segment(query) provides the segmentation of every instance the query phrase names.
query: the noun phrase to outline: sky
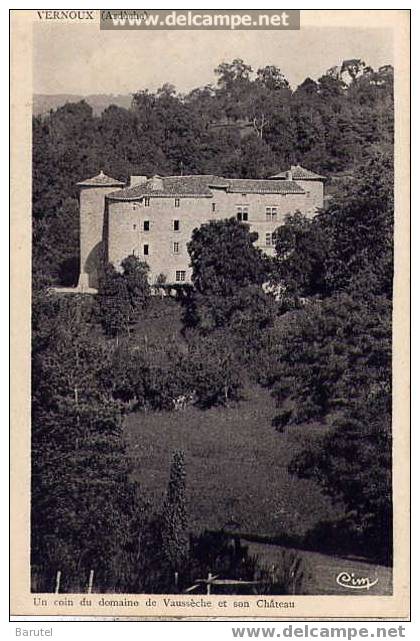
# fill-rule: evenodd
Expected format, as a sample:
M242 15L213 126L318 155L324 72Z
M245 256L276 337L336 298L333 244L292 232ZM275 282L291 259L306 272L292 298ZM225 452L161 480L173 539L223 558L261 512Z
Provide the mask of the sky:
M182 93L215 81L214 68L222 62L229 62L235 58L240 57L255 70L264 65L277 65L294 88L308 76L317 79L329 68L347 59L360 58L374 68L393 63L392 30L383 28L367 29L343 28L303 28L298 31L101 31L96 24L61 24L51 22L34 24L33 39L33 92L47 94L63 93L85 95L98 93L115 94L129 94L142 89L154 91L165 83L171 83Z

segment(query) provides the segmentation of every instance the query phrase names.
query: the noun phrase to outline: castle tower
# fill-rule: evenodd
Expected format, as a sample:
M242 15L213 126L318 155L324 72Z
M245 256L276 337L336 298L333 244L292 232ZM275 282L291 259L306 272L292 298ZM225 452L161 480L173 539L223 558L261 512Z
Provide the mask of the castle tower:
M269 177L272 180L281 180L294 181L305 190L306 194L305 210L307 214L314 215L318 209L324 208L324 183L326 179L325 177L302 167L299 165L292 165L291 169Z
M98 282L102 261L104 247L103 246L105 206L105 199L106 195L124 186L122 182L107 176L101 171L99 175L76 184L80 187L80 273L78 287L81 292L98 288Z

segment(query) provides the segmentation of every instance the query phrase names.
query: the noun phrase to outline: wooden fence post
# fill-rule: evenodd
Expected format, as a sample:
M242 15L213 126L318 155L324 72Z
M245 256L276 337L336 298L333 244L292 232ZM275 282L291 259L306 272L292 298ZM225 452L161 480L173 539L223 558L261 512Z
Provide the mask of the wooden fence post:
M61 577L61 572L59 569L56 574L55 591L56 595L57 594L59 593Z
M94 574L94 570L90 570L89 576L89 580L88 584L87 593L90 594L92 593L93 582Z
M208 573L207 582L207 595L211 595L211 587L212 573L210 572Z

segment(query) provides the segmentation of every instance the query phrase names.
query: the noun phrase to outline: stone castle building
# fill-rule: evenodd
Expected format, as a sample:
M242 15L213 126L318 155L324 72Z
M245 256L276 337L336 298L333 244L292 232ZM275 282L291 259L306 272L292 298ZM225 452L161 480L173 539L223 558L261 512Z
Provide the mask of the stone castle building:
M325 178L298 165L267 179L232 179L211 175L198 175L161 177L131 176L129 186L102 173L79 183L80 193L80 264L79 291L93 291L97 288L99 276L104 260L118 267L123 259L133 254L149 265L151 285L163 274L168 284L190 282L191 274L187 245L195 228L212 220L234 217L248 224L251 230L259 233L256 245L269 254L274 254L273 233L287 214L298 210L307 215L314 215L317 209L323 207Z

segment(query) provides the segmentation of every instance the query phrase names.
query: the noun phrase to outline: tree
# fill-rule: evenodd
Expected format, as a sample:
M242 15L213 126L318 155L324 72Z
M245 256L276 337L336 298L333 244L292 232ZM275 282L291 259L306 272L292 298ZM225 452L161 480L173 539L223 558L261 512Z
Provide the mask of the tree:
M38 117L33 120L33 187L32 191L33 205L33 214L36 219L47 218L54 215L56 210L60 208L66 199L77 197L77 181L89 176L94 175L98 165L97 152L97 120L93 117L92 109L84 100L77 103L68 103L52 112L46 118Z
M279 408L292 410L286 414L280 413L274 422L280 429L287 423L300 423L310 420L325 420L334 412L340 411L347 404L349 399L360 399L377 389L390 389L391 348L390 303L383 297L351 297L346 294L341 294L289 314L278 331L271 358L270 383Z
M305 95L314 96L318 93L318 85L316 81L309 77L307 77L297 88L295 93L298 97L301 94Z
M31 505L31 558L34 586L39 591L53 591L55 572L62 570L64 591L80 591L86 583L89 570L95 571L95 589L125 591L129 588L136 551L136 543L145 515L145 504L136 485L131 479L131 464L122 434L122 416L120 404L112 398L112 390L109 384L109 351L92 338L78 306L73 300L63 300L52 310L50 306L44 310L51 322L49 334L36 341L37 349L33 356L32 377L32 482ZM38 320L33 329L38 336Z
M128 290L127 283L113 265L108 264L100 278L99 283L97 298L98 307L102 326L107 335L113 337L117 337L124 333L128 333L131 319L132 307Z
M311 219L298 212L286 216L283 224L275 232L276 253L278 258L275 269L275 276L286 288L286 295L299 296L304 297L318 295L324 296L327 292L326 283L326 262L328 254L329 241L328 230L320 225L317 218Z
M269 145L263 140L261 135L252 134L243 139L240 144L239 155L234 160L230 168L228 167L228 172L244 178L250 177L263 178L275 171L276 164L274 155ZM257 121L256 127L261 127L261 121Z
M234 121L247 117L246 103L252 84L251 79L252 67L246 64L242 59L238 58L229 63L222 63L214 70L218 77L217 82L218 89L216 93L216 98L223 114L230 120Z
M33 219L33 261L36 269L42 272L50 278L52 282L68 286L76 286L79 273L79 210L77 201L73 198L67 198L58 210L48 218Z
M268 90L273 91L289 88L289 84L286 78L282 72L279 68L273 65L268 65L264 67L257 70L257 82L261 82Z
M262 253L254 244L258 237L255 232L250 233L247 225L239 222L235 218L218 221L212 221L194 230L188 249L191 259L193 283L199 294L229 296L241 287L263 282L265 274L265 258Z
M232 337L224 331L214 331L209 335L196 335L189 343L187 357L182 361L180 369L180 376L184 375L184 380L188 380L188 388L194 391L197 406L203 409L219 405L226 405L231 401L239 400L243 384L243 376Z
M97 302L102 325L106 334L113 337L117 337L130 331L130 327L140 316L141 311L147 307L150 297L150 287L148 281L148 265L140 261L136 256L132 255L124 259L121 264L122 271L117 271L111 263L106 266L100 278L97 298Z
M228 322L238 304L237 296L243 288L261 285L266 276L267 261L260 249L253 246L258 234L250 233L246 225L232 218L226 220L209 222L194 231L188 249L191 260L194 289L189 300L189 315L192 322L208 329L221 326Z
M385 294L388 298L392 298L393 268L393 218L394 214L393 187L393 160L388 154L372 152L358 169L353 180L347 184L341 194L336 197L326 212L320 218L321 229L326 229L332 240L326 263L326 281L331 291L339 291L366 288L378 295Z
M381 562L392 564L392 451L390 395L377 390L375 394L360 402L350 402L344 413L333 422L332 431L313 446L296 456L290 466L290 471L302 478L313 478L320 486L325 494L329 496L337 503L344 503L346 510L344 521L348 536L353 539L353 550L357 545L364 554L369 554Z
M261 383L271 386L278 408L273 424L282 433L286 425L307 423L308 430L314 421L329 427L309 441L290 463L289 472L314 481L345 513L335 525L335 546L346 545L354 552L359 551L389 563L392 554L391 423L392 306L385 296L376 296L362 288L357 295L338 294L283 316L280 324L266 332L265 341L255 361Z
M185 488L185 482L186 476L184 454L183 450L176 450L173 455L167 492L163 508L162 517L162 541L164 554L173 571L179 572L188 558L188 543L187 522Z
M246 64L242 59L238 58L229 63L220 63L215 70L216 75L218 76L217 85L222 88L227 90L231 90L238 84L247 84L250 80L250 75L252 72L252 67Z
M317 422L329 425L325 435L308 443L291 463L290 472L316 481L324 492L345 509L344 517L335 530L346 543L351 536L353 546L389 563L392 550L391 450L392 279L393 203L392 163L389 155L370 151L349 180L329 202L326 209L310 220L298 214L289 217L276 233L277 264L275 274L289 292L310 297L306 306L282 316L279 323L267 331L255 362L259 380L272 388L278 409L273 423L281 433L287 425Z
M328 134L333 122L332 115L329 106L319 93L319 84L308 78L297 88L292 97L291 102L289 127L293 130L294 142L292 146L292 154L295 161L322 172L330 155L327 149Z
M127 288L127 292L131 308L130 313L130 319L134 320L139 317L140 312L146 308L150 300L150 288L148 278L149 267L146 262L141 262L136 256L132 255L124 259L121 264L122 270L122 276Z

